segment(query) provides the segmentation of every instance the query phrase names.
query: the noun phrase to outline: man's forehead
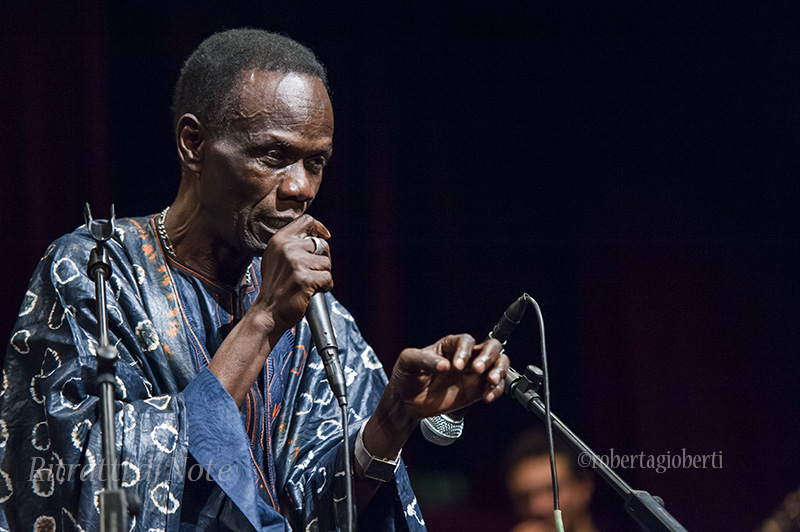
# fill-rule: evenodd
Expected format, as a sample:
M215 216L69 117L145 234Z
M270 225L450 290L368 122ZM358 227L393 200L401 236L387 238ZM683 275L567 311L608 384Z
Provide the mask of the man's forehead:
M332 120L332 110L329 98L322 82L319 78L301 73L286 73L254 69L243 72L234 90L233 119L246 119L262 116L267 117L271 116L292 115L299 119Z

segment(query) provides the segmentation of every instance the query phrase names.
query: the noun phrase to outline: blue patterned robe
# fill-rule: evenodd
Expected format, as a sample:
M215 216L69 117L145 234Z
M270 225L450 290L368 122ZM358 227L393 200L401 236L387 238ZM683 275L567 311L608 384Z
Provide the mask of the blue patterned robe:
M189 530L338 530L345 514L341 502L344 491L340 413L324 375L323 366L304 321L284 337L272 353L283 350L273 364L280 363L282 402L243 406L241 412L197 354L203 350L188 320L197 314L186 310L155 230L154 217L118 220L116 234L107 246L114 273L107 283L109 342L118 348L116 439L122 486L139 494L142 509L131 522L131 530L151 532ZM34 273L8 348L0 386L0 527L9 530L99 530L98 494L102 487L99 406L96 373L97 324L94 285L85 272L93 243L84 226L51 244ZM362 337L349 313L331 296L327 296L348 385L351 450L357 429L376 407L387 379L379 361ZM422 518L403 466L392 481L381 487L359 523L362 530L425 530ZM260 423L269 454L259 457L255 427ZM267 397L270 388L266 378L260 394ZM273 375L279 368L265 366L264 375ZM258 272L259 260L250 267Z

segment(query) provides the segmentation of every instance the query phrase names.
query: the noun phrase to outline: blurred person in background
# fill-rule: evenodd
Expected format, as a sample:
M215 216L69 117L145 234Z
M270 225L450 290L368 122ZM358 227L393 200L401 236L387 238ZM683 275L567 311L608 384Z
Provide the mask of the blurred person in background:
M510 532L555 532L554 505L547 435L543 427L537 427L522 434L513 441L506 456L506 485L514 510L516 523ZM598 532L590 512L590 505L594 491L594 481L591 472L579 466L574 451L560 439L554 436L554 443L560 502L565 529L571 532Z

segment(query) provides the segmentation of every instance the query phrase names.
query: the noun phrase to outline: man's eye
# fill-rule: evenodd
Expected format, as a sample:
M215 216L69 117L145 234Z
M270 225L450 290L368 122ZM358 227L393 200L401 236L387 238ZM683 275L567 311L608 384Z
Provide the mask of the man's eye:
M282 158L282 152L278 149L269 149L264 154L263 158L271 162L279 162Z
M323 157L319 157L317 158L313 158L308 161L308 165L310 170L315 172L319 172L327 165L327 160Z

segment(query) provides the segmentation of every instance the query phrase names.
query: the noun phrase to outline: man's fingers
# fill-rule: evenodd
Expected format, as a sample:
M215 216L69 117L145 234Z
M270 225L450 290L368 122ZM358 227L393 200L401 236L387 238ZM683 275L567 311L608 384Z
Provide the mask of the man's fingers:
M498 384L493 386L484 392L483 397L484 401L488 403L493 401L498 398L502 394L504 387L504 381L502 381Z
M402 351L397 363L398 369L407 374L415 374L420 372L433 373L447 371L450 367L450 361L446 358L437 353L434 349L429 347L423 349L409 348Z
M486 386L484 392L483 397L486 402L491 402L501 395L505 386L505 376L510 365L509 358L502 352L498 358L492 366L488 374Z
M308 246L308 250L311 254L321 256L330 256L330 247L327 241L319 237L315 236L307 236L303 239L307 240L310 246Z
M452 360L453 366L456 370L461 370L465 368L472 354L475 345L475 341L473 337L467 334L461 334L459 335L450 335L443 338L436 344L441 355Z
M331 237L329 230L319 221L307 214L303 214L287 226L288 229L291 225L292 231L296 231L296 234L302 237L311 236L315 236L325 240Z
M491 339L476 346L475 348L477 352L474 357L472 364L473 369L478 373L483 373L494 364L494 362L498 360L502 352L502 344L495 339Z

